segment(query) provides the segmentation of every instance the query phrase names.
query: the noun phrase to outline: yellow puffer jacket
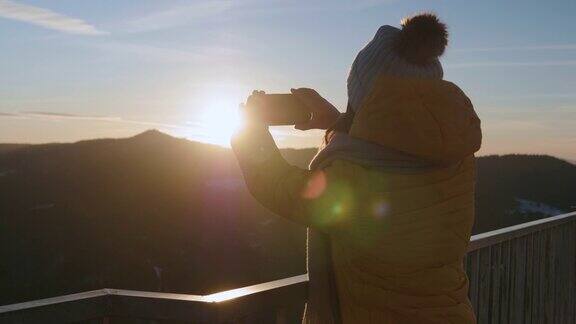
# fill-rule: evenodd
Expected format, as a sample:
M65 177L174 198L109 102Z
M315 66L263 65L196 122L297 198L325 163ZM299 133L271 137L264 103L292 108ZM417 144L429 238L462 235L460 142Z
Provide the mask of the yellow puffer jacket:
M339 159L323 170L309 171L290 166L280 155L268 132L261 128L246 128L232 142L249 189L256 199L275 213L328 234L332 248L332 259L343 323L475 323L475 317L467 296L468 282L462 263L469 242L474 216L474 192L475 170L473 153L479 149L481 140L480 122L468 98L458 87L448 81L382 78L375 83L374 89L357 113L349 135L435 162L438 167L417 174L399 174L370 169Z

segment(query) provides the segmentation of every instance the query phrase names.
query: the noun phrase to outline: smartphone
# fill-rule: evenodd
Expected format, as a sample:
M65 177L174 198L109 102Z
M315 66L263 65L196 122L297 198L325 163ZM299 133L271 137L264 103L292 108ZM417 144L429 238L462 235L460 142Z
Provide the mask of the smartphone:
M297 98L292 94L262 94L255 100L250 100L254 97L250 97L246 105L246 111L248 119L254 119L271 126L284 125L293 125L304 122L309 121L312 117L311 113L305 105Z

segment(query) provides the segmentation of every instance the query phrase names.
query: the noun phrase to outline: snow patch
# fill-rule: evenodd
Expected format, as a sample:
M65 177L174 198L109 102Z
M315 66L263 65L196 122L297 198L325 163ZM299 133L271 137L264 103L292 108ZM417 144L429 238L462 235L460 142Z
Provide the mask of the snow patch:
M543 214L547 216L553 216L565 213L565 211L555 207L542 203L519 198L515 198L516 202L518 203L517 207L517 211L521 213L539 213Z
M153 269L156 275L157 279L161 280L162 274L163 269L160 267L155 265L154 264Z
M30 211L35 211L51 209L51 208L55 207L55 203L44 203L46 204L41 204L34 206L31 209L30 207Z

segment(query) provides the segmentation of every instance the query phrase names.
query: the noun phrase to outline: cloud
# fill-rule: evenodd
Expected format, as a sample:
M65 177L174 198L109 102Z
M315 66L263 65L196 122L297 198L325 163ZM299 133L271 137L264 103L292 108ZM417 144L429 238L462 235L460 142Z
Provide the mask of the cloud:
M131 32L142 32L158 30L185 25L198 20L214 16L229 10L234 6L233 2L229 0L219 0L215 1L202 1L174 7L164 10L156 12L130 20L126 24L126 31Z
M82 115L63 113L54 112L32 111L24 111L19 114L23 116L34 117L41 117L59 119L74 119L91 120L114 121L119 121L122 119L118 117L103 116L91 115Z
M387 5L398 2L398 0L357 0L355 1L347 2L346 4L341 7L341 9L348 10L361 10L368 9L379 6L383 5Z
M494 99L498 100L519 99L542 99L542 98L546 99L550 98L555 99L567 99L576 98L576 93L521 93L523 94L499 95L491 95L490 98L494 100Z
M488 129L495 130L499 130L507 132L528 131L541 131L547 128L545 124L539 121L527 120L519 120L514 119L510 120L492 120L486 125Z
M452 49L451 52L488 52L511 51L535 51L558 50L576 50L576 44L553 44L551 45L543 45L521 46L514 46L492 47L466 48L460 49Z
M551 61L529 62L509 62L497 61L475 62L453 63L448 63L443 66L454 69L463 68L488 67L542 67L565 66L576 66L576 60L565 60L563 61Z
M84 45L90 47L107 52L115 52L131 56L132 58L179 63L190 62L211 62L216 60L221 64L223 59L234 59L244 54L242 51L230 48L214 46L197 46L183 49L157 46L152 44L146 44L126 42L121 42L109 39L107 39L102 42L84 42Z
M326 11L325 7L321 5L312 3L303 5L280 0L273 1L269 0L245 0L241 1L223 0L203 0L183 5L174 6L167 9L155 11L148 14L130 19L123 23L122 29L126 32L131 33L147 32L160 30L182 26L212 18L218 17L220 20L223 16L222 13L246 14L256 14L285 13L288 11ZM355 1L332 4L329 6L329 10L351 11L371 8L382 5L398 2L398 0L357 0Z
M18 114L12 113L10 113L0 112L0 118L18 119L20 119L24 118L24 117Z
M141 125L148 126L166 128L179 129L183 129L190 130L190 127L186 125L178 124L161 123L157 122L153 122L137 120L133 120L121 119L120 122L131 124Z
M42 8L24 4L8 0L0 0L0 17L16 20L51 29L66 33L85 35L97 35L106 34L106 32L99 30L95 27L80 19L70 17Z
M482 153L534 153L547 154L574 159L576 153L574 149L576 141L576 107L572 104L541 107L523 106L521 110L504 106L482 107L483 132L484 136Z
M24 111L17 114L5 114L15 117L13 118L24 117L46 119L59 121L60 120L79 120L96 121L113 122L148 126L168 128L186 129L190 129L190 126L182 124L175 124L155 122L127 119L121 117L113 116L91 115L84 115L55 112L39 111ZM0 113L0 117L2 117L4 113Z

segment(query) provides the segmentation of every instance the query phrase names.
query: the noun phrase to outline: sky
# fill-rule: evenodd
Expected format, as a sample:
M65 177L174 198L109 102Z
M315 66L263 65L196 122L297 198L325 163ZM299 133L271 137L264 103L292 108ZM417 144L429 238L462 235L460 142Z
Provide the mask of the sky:
M271 0L160 1L0 0L0 143L71 142L84 139L110 137L127 137L152 128L180 137L226 145L233 127L238 105L255 89L282 94L294 87L312 87L343 112L346 105L346 78L355 55L373 36L380 25L398 26L403 17L422 11L434 11L448 24L450 35L449 46L442 60L446 79L457 84L469 95L482 121L484 139L480 154L531 153L546 154L576 160L576 23L576 0L539 1L375 0L337 1L333 0L305 1ZM318 131L303 132L280 126L272 131L281 147L311 147L319 144L322 133Z

